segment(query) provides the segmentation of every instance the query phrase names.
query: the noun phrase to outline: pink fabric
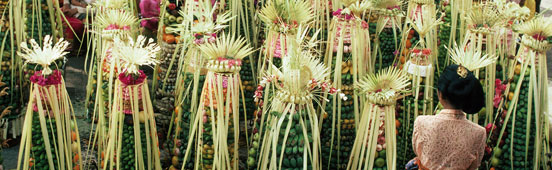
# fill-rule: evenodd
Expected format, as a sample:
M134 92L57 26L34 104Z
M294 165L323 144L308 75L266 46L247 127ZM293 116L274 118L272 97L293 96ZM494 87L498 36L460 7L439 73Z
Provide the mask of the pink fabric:
M140 21L142 26L151 30L156 30L158 26L158 19L160 11L160 4L158 0L141 0L139 5L140 5L141 14L144 19L144 20Z
M486 136L486 132L484 128L466 119L465 114L459 110L454 110L444 109L439 114L432 116L418 116L415 121L414 126L412 143L414 151L424 167L433 170L458 170L475 169L479 167L484 154Z
M67 22L64 19L64 23L63 21L65 27L64 32L66 40L67 39L74 39L75 35L75 32L78 37L82 37L82 35L84 31L84 25L82 21L78 19L71 16L71 17L66 16ZM69 27L67 26L71 26L71 28ZM70 29L72 28L73 30ZM73 32L74 30L74 34Z

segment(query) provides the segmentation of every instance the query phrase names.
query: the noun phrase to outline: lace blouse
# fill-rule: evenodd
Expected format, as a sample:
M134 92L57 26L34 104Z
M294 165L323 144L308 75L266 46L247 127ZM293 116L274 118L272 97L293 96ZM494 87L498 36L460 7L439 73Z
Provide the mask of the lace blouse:
M432 116L418 116L415 121L414 126L412 143L414 151L423 167L432 170L458 170L475 169L479 167L484 154L486 136L486 132L484 128L466 119L465 114L459 110L455 110L443 109L439 114Z

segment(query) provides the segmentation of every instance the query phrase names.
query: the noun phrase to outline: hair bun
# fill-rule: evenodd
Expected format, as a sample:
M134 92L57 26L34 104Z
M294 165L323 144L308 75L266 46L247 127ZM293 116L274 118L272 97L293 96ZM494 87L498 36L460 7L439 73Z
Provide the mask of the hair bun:
M477 113L483 107L485 103L484 98L484 94L482 86L479 81L469 70L465 78L463 78L457 73L458 65L450 65L445 69L441 75L438 82L438 90L442 93L444 98L457 108L462 110L466 113L471 114Z

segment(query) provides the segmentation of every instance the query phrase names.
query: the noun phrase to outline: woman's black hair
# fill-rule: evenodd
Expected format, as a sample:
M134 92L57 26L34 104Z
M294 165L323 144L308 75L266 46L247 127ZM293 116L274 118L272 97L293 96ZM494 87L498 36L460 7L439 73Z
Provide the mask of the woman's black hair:
M483 91L483 88L478 79L474 76L472 72L466 70L468 74L463 77L458 73L459 66L454 64L447 66L441 74L439 78L437 88L440 93L445 100L457 109L461 109L463 111L468 114L473 114L478 112L484 107L485 103L485 95Z

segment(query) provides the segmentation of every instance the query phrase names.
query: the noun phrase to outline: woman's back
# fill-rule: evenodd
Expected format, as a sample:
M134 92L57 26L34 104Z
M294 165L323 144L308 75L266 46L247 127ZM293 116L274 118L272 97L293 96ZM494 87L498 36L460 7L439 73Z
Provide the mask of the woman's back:
M444 169L473 169L478 168L484 154L485 143L486 137L486 133L484 128L476 124L471 122L466 119L464 113L459 110L449 110L445 109L435 116L418 116L414 124L413 141L413 147L415 152L423 167L433 170Z

